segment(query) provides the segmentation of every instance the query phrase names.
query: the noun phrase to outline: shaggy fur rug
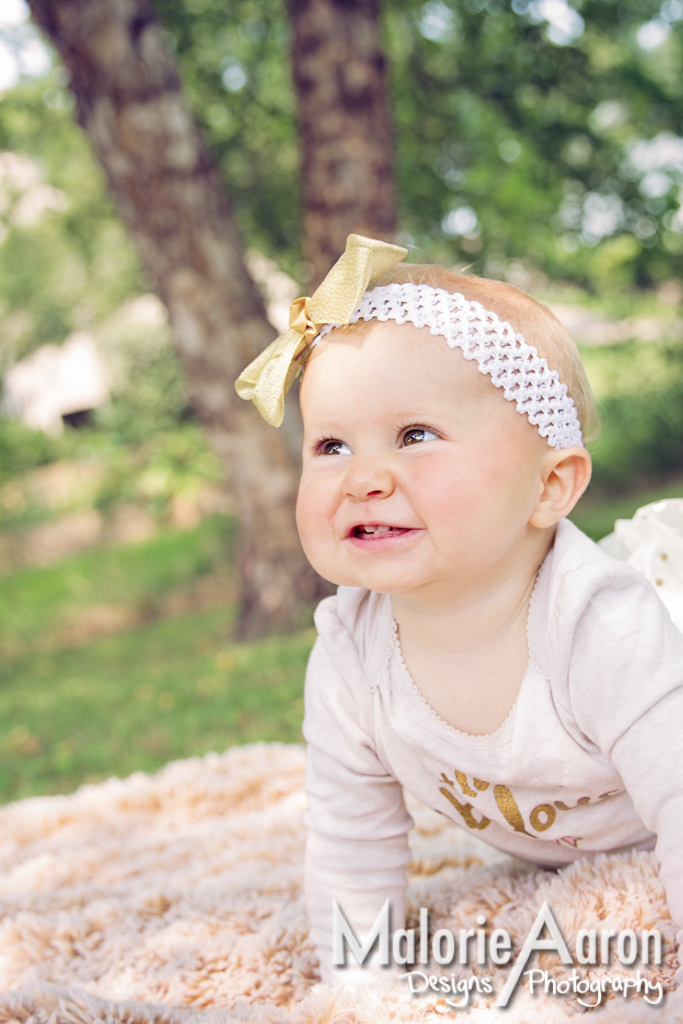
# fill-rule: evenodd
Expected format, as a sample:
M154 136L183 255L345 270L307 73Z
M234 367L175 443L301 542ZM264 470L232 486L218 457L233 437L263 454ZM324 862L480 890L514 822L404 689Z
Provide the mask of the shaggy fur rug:
M303 750L296 746L258 744L171 764L154 776L138 775L83 788L71 796L28 799L0 809L0 1021L42 1024L152 1024L384 1024L417 1021L432 1024L449 1009L443 999L411 996L404 981L352 993L319 985L302 899L303 807ZM672 927L653 855L604 856L554 873L533 869L499 853L436 814L411 804L416 826L411 837L410 908L429 907L434 928L475 927L475 917L483 912L493 927L506 928L519 950L543 900L547 900L571 948L578 928L660 928L665 938L665 963L641 971L668 985L678 964ZM584 1009L573 996L531 996L522 984L508 1009L499 1012L484 995L466 1013L469 1024L503 1021L518 1024L563 1022ZM656 1009L637 998L616 995L591 1014L593 1021L632 1024L653 1021L683 1024L683 1000L671 995ZM572 972L554 956L543 954L531 965L551 969L557 981ZM591 976L628 974L618 963L589 969ZM499 992L509 968L485 968Z

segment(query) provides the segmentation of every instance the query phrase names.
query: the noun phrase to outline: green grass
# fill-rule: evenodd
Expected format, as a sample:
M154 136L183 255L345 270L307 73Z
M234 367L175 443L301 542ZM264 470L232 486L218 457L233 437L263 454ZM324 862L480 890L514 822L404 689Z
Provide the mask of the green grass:
M123 606L144 618L153 619L156 607L172 589L186 585L218 567L228 571L234 532L231 520L224 517L213 517L193 531L162 534L143 544L98 549L66 560L50 568L28 568L0 577L0 659L13 659L37 647L45 649L59 645L59 634L85 612L95 606Z
M38 793L69 792L84 782L97 781L113 775L124 776L136 770L153 771L169 761L256 740L300 741L303 712L303 675L314 636L312 629L285 636L273 636L257 644L236 644L230 638L230 616L224 608L169 619L99 640L77 649L25 656L0 669L0 754L0 800L11 800Z
M604 498L630 494L638 490L655 489L659 482L683 477L683 349L679 341L641 343L633 342L581 349L588 377L596 397L602 425L601 435L590 446L593 457L593 492L600 491Z
M28 568L0 578L0 802L40 793L69 792L82 783L140 770L153 771L168 761L255 740L299 741L303 709L303 677L314 631L271 637L257 644L237 644L232 639L235 604L168 615L168 595L191 595L207 576L222 575L229 591L234 530L230 521L217 516L191 531L162 534L144 544L95 550L48 568ZM69 638L95 606L129 610L138 626L77 645Z

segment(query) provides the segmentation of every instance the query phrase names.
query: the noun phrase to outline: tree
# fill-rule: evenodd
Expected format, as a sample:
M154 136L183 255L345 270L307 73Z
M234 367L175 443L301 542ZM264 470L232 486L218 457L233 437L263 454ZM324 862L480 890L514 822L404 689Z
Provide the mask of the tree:
M524 282L522 265L599 290L636 282L645 285L683 272L683 215L677 213L683 174L679 136L683 106L683 22L679 0L560 0L552 5L523 0L396 0L383 4L382 27L396 140L399 225L406 240L438 262L474 264L474 271ZM296 177L295 97L286 60L288 33L284 4L278 0L155 0L162 20L175 42L188 97L230 184L241 226L254 245L300 279L301 232ZM635 165L628 154L644 140L652 146L637 149Z
M379 0L290 0L289 6L280 0L230 0L155 0L155 6L178 60L186 96L208 140L232 195L243 232L253 246L273 258L310 291L343 249L348 232L358 231L391 239L396 229L393 128L386 87L386 62L381 44L381 12Z
M244 637L275 628L287 628L299 623L301 603L315 598L324 586L305 561L292 518L298 468L283 436L266 425L252 407L238 400L232 384L238 373L274 336L261 299L245 267L242 246L229 205L211 157L182 98L179 78L154 11L146 0L31 0L31 12L60 54L70 74L78 121L86 132L107 177L110 188L155 287L168 308L193 406L229 472L237 501L241 531L239 563L242 592L240 631Z
M302 156L303 226L303 253L313 266L313 280L317 285L343 249L347 236L351 231L392 241L396 230L393 130L385 81L385 60L379 41L380 7L378 0L289 0L293 28L292 67L296 91Z

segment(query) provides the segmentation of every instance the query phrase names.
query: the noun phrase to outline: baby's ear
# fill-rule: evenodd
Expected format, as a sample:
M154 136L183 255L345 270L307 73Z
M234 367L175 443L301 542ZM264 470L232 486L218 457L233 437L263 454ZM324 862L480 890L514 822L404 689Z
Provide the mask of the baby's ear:
M573 447L556 451L550 449L542 464L542 491L539 501L530 518L530 525L543 529L552 526L570 513L587 487L591 477L592 465L588 451L582 447Z

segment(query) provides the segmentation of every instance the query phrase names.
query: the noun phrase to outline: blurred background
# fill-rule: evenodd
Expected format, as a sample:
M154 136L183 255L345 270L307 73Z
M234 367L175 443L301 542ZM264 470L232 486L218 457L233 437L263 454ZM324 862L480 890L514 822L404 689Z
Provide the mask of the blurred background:
M307 574L290 537L298 423L293 402L282 436L258 435L253 448L238 440L262 430L232 396L232 378L287 322L289 302L315 287L352 229L388 237L409 248L411 262L435 262L508 281L548 303L577 339L599 404L603 432L592 445L596 475L573 519L596 540L645 502L683 492L683 1L635 0L384 0L291 0L185 0L127 1L2 0L0 21L0 800L71 790L80 784L257 739L299 741L304 667L314 636L310 608L326 588Z

